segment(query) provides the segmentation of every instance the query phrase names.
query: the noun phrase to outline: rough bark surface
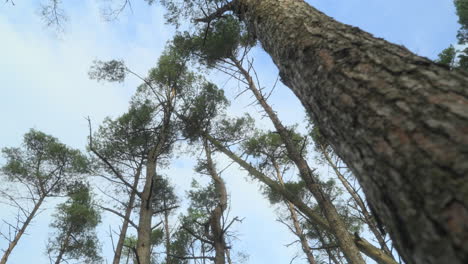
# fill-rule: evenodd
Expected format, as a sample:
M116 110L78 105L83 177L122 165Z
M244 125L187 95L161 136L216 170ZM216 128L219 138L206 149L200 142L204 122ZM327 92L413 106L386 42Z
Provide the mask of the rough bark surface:
M325 15L301 0L238 0L235 10L252 30L278 67L283 82L294 91L321 132L357 176L374 211L386 226L399 252L407 263L427 264L436 263L468 263L468 137L468 78L457 71L451 71L426 59L415 55L403 47L379 39L357 28L342 24Z
M351 196L354 200L360 210L360 212L364 218L365 223L368 225L369 229L374 235L380 245L382 250L384 250L387 255L392 256L391 250L388 247L385 240L384 234L380 231L374 218L368 210L366 205L364 201L354 188L353 188L332 159L330 155L323 146L321 150L324 157L329 165L334 171L336 175L343 185L347 191Z

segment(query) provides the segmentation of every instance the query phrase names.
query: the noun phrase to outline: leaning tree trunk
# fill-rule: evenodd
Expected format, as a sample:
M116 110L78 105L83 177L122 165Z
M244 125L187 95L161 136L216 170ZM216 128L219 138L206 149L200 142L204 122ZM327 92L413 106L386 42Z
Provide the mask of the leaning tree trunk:
M408 263L468 263L468 129L468 78L457 71L453 72L424 58L415 55L403 47L386 42L356 28L338 22L320 12L301 0L238 0L229 5L252 30L278 67L282 81L294 91L325 138L353 171L359 180L372 208L387 228L399 252Z
M332 230L329 223L324 219L314 210L307 205L296 195L290 192L273 180L259 171L250 164L232 152L220 142L207 134L202 135L211 142L216 148L234 161L243 168L251 175L271 188L272 190L281 194L283 198L290 202L301 212L306 216L311 223L329 232ZM376 262L380 264L397 264L397 262L383 251L377 248L364 239L355 235L354 242L361 252L371 258Z
M313 195L319 207L322 211L330 225L340 247L348 262L355 264L364 264L364 260L361 255L346 227L342 218L331 201L329 196L325 193L318 179L309 166L307 162L295 145L291 136L290 132L282 123L276 114L258 89L249 73L235 57L231 57L232 62L235 64L239 71L244 77L250 90L251 90L258 102L267 114L285 146L287 155L294 163L298 169L301 179L305 182L306 186Z
M285 201L286 204L290 213L290 217L294 227L294 234L298 237L301 244L302 249L309 263L310 264L316 264L316 262L309 244L300 224L294 205L290 201ZM280 185L284 188L285 186L281 172L278 164L274 158L272 158L271 161L274 167L277 179Z
M227 207L227 192L225 184L223 180L216 170L214 163L212 159L212 152L210 147L206 139L204 139L204 147L207 160L207 168L210 175L214 183L217 197L218 199L218 203L215 209L211 213L210 217L209 222L211 229L212 234L213 245L215 252L214 264L226 264L225 252L226 248L225 235L224 237L225 230L223 230L222 221L222 217Z
M137 170L137 171L134 177L133 187L134 188L130 190L130 195L129 199L125 213L125 217L123 221L122 226L120 233L113 260L112 264L119 264L120 262L122 252L129 224L129 220L133 209L137 193L136 194L136 189L137 189L140 177L141 169L141 165Z
M5 250L3 255L0 261L0 264L6 264L9 257L15 247L31 222L36 215L39 209L44 201L46 195L42 195L44 196L39 197L32 210L21 227L18 231L14 238L10 243L7 249Z

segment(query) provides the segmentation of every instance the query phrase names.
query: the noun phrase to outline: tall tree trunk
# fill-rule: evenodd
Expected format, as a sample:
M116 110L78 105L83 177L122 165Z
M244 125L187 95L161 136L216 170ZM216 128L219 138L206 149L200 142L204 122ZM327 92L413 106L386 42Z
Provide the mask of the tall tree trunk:
M268 186L274 191L279 193L287 200L294 204L294 206L306 216L311 223L330 232L331 228L328 222L319 215L294 194L288 191L277 183L256 169L248 163L236 155L218 141L209 135L205 134L203 136L211 142L218 150L222 152L238 164L254 177ZM355 237L354 242L361 252L368 256L378 263L381 264L398 264L392 258L379 249L374 246L364 239L359 237Z
M33 209L19 230L14 238L10 243L8 247L5 251L0 261L0 264L6 264L9 257L9 256L19 241L22 236L34 217L35 217L37 212L42 204L45 198L45 194L44 196L39 197L33 208Z
M467 246L465 242L468 228L465 224L468 217L466 206L466 180L459 180L467 171L466 152L468 139L466 135L467 105L467 92L462 88L467 86L467 78L458 73L450 73L444 68L412 54L404 48L387 43L355 28L341 24L319 12L300 0L237 0L225 6L234 9L253 31L279 68L284 83L292 88L304 104L308 112L338 152L360 176L360 180L380 214L389 218L388 223L407 259L424 262L427 258L431 263L441 258L432 254L440 243L444 257L458 261L466 259ZM430 232L421 244L419 234L427 232L415 232L410 235L402 220L407 220L409 225L416 226L423 221L417 230ZM424 198L432 195L434 187L443 203L433 202L421 207ZM428 174L432 176L430 182L423 187L415 183ZM421 190L416 196L413 186ZM392 187L382 189L382 185ZM413 214L415 209L421 214Z
M301 245L303 251L306 256L309 263L310 264L316 264L316 262L311 249L300 225L300 223L296 213L294 205L290 202L286 200L286 204L290 213L291 219L292 220L295 231L296 236L299 238ZM284 183L282 175L279 166L274 159L272 159L272 163L275 169L275 170L279 184L284 187Z
M167 208L165 200L164 202L164 207L166 210L164 210L164 230L165 238L166 256L166 264L171 264L171 253L170 248L171 244L170 237L169 218L169 210L167 210Z
M129 191L131 192L125 213L125 217L123 221L121 230L119 236L118 242L116 247L114 256L113 260L113 264L119 264L120 262L122 252L129 224L129 220L132 212L135 201L136 196L137 194L135 190L137 189L140 177L141 171L141 165L137 170L137 171L134 177L133 187L134 188Z
M139 217L137 244L136 252L138 256L136 256L138 264L151 264L151 237L152 229L151 222L153 214L152 197L154 181L156 176L156 169L159 156L161 155L167 142L172 111L173 111L172 106L169 102L165 102L168 104L164 110L164 115L161 130L155 145L148 154L146 170L146 177L145 182L141 196L140 219Z
M155 153L155 149L154 148L151 154L150 154L147 162L146 171L146 177L144 186L143 190L141 194L141 202L139 216L139 220L137 236L137 241L136 254L137 264L151 264L151 224L153 213L152 200L152 196L154 180L156 175L156 163L157 161Z
M338 22L313 8L302 0L237 0L232 7L252 30L279 69L282 81L294 91L323 135L331 144L340 157L348 164L358 178L371 206L388 228L395 245L406 262L419 264L448 263L468 263L468 148L468 78L459 71L451 71L447 68L415 55L403 47L386 42L356 28Z
M209 220L212 234L212 238L215 251L215 257L214 264L226 264L225 254L226 246L223 227L221 222L223 214L227 207L227 193L225 184L223 180L217 172L214 164L212 158L212 153L209 144L205 138L204 140L204 147L206 155L207 161L207 167L210 175L215 185L215 189L218 196L218 203L216 207L212 212Z
M262 107L269 117L286 147L288 157L294 162L299 171L300 176L305 183L307 187L313 195L330 225L335 236L348 262L355 264L364 264L364 260L361 255L346 227L343 220L328 196L323 190L320 183L310 168L308 164L293 141L290 131L285 127L283 125L276 114L258 89L249 73L234 56L231 59L247 82L250 89L256 98L258 102Z

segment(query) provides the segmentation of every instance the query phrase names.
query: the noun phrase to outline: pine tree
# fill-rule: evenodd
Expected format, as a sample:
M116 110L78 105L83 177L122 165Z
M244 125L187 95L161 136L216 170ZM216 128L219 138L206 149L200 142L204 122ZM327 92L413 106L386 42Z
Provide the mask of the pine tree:
M4 236L9 238L9 246L4 252L0 263L5 264L13 250L34 218L38 213L46 198L62 194L70 183L82 177L83 174L89 172L89 163L85 156L83 156L79 150L72 149L61 143L54 137L33 129L32 129L23 137L23 146L19 148L7 148L1 149L6 160L6 163L1 170L4 175L5 187L13 187L6 190L2 190L1 194L20 211L16 225L9 225L15 229L11 230L13 235L12 237ZM16 192L12 192L16 187L18 188ZM32 209L27 208L32 204Z
M66 263L71 259L78 260L82 260L88 263L102 263L102 259L99 254L99 244L95 229L101 220L99 211L93 201L91 192L88 185L80 182L77 182L69 187L68 194L69 197L67 201L57 206L57 211L54 216L55 220L49 225L57 231L49 240L47 250L49 257L55 264Z

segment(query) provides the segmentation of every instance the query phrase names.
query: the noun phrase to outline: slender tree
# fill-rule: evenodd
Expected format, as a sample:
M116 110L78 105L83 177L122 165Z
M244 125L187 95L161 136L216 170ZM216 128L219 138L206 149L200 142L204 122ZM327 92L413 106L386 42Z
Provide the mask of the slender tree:
M13 237L9 237L9 244L0 261L1 264L5 264L13 250L28 227L34 218L38 213L46 198L62 194L68 184L76 180L88 171L89 166L88 161L78 150L72 149L61 143L56 138L39 131L32 129L24 135L23 146L19 148L4 148L2 151L7 163L2 168L5 183L10 183L19 187L19 195L16 196L7 190L2 192L5 198L20 210L21 214L17 219L18 223L14 229L14 233ZM28 204L32 205L32 209L28 209ZM22 204L22 200L26 200L26 204Z
M49 239L47 250L50 259L55 259L54 264L65 263L72 259L85 261L87 263L101 263L102 259L99 254L99 244L95 230L101 219L99 211L93 201L91 192L88 185L80 182L77 182L69 187L68 195L69 197L67 201L57 206L57 211L54 217L55 220L49 225L56 230L53 237Z
M285 181L283 178L284 174L291 168L292 163L285 153L281 140L277 134L271 133L266 133L264 134L258 134L244 143L245 153L256 158L261 158L256 167L262 171L270 171L271 175L275 175L277 181L281 187L285 188ZM300 242L302 250L306 257L309 264L315 264L316 262L313 254L302 227L294 204L284 199L277 199L280 201L284 201L288 211L288 217L292 223L292 227L283 221L298 238ZM302 141L298 134L298 142ZM270 202L274 204L273 199L270 198Z
M128 112L114 120L106 119L97 132L89 137L89 148L96 157L98 166L96 174L100 175L116 189L116 193L110 196L104 189L103 192L112 198L113 201L117 201L119 207L123 207L123 214L119 208L113 209L106 206L101 206L102 209L115 214L122 218L122 225L120 228L119 236L115 250L113 264L119 264L129 225L137 229L137 225L132 219L132 214L135 208L140 195L138 188L146 160L146 156L154 140L155 135L152 131L152 116L154 109L150 104L133 101ZM114 197L121 197L123 193L127 201L122 201Z

